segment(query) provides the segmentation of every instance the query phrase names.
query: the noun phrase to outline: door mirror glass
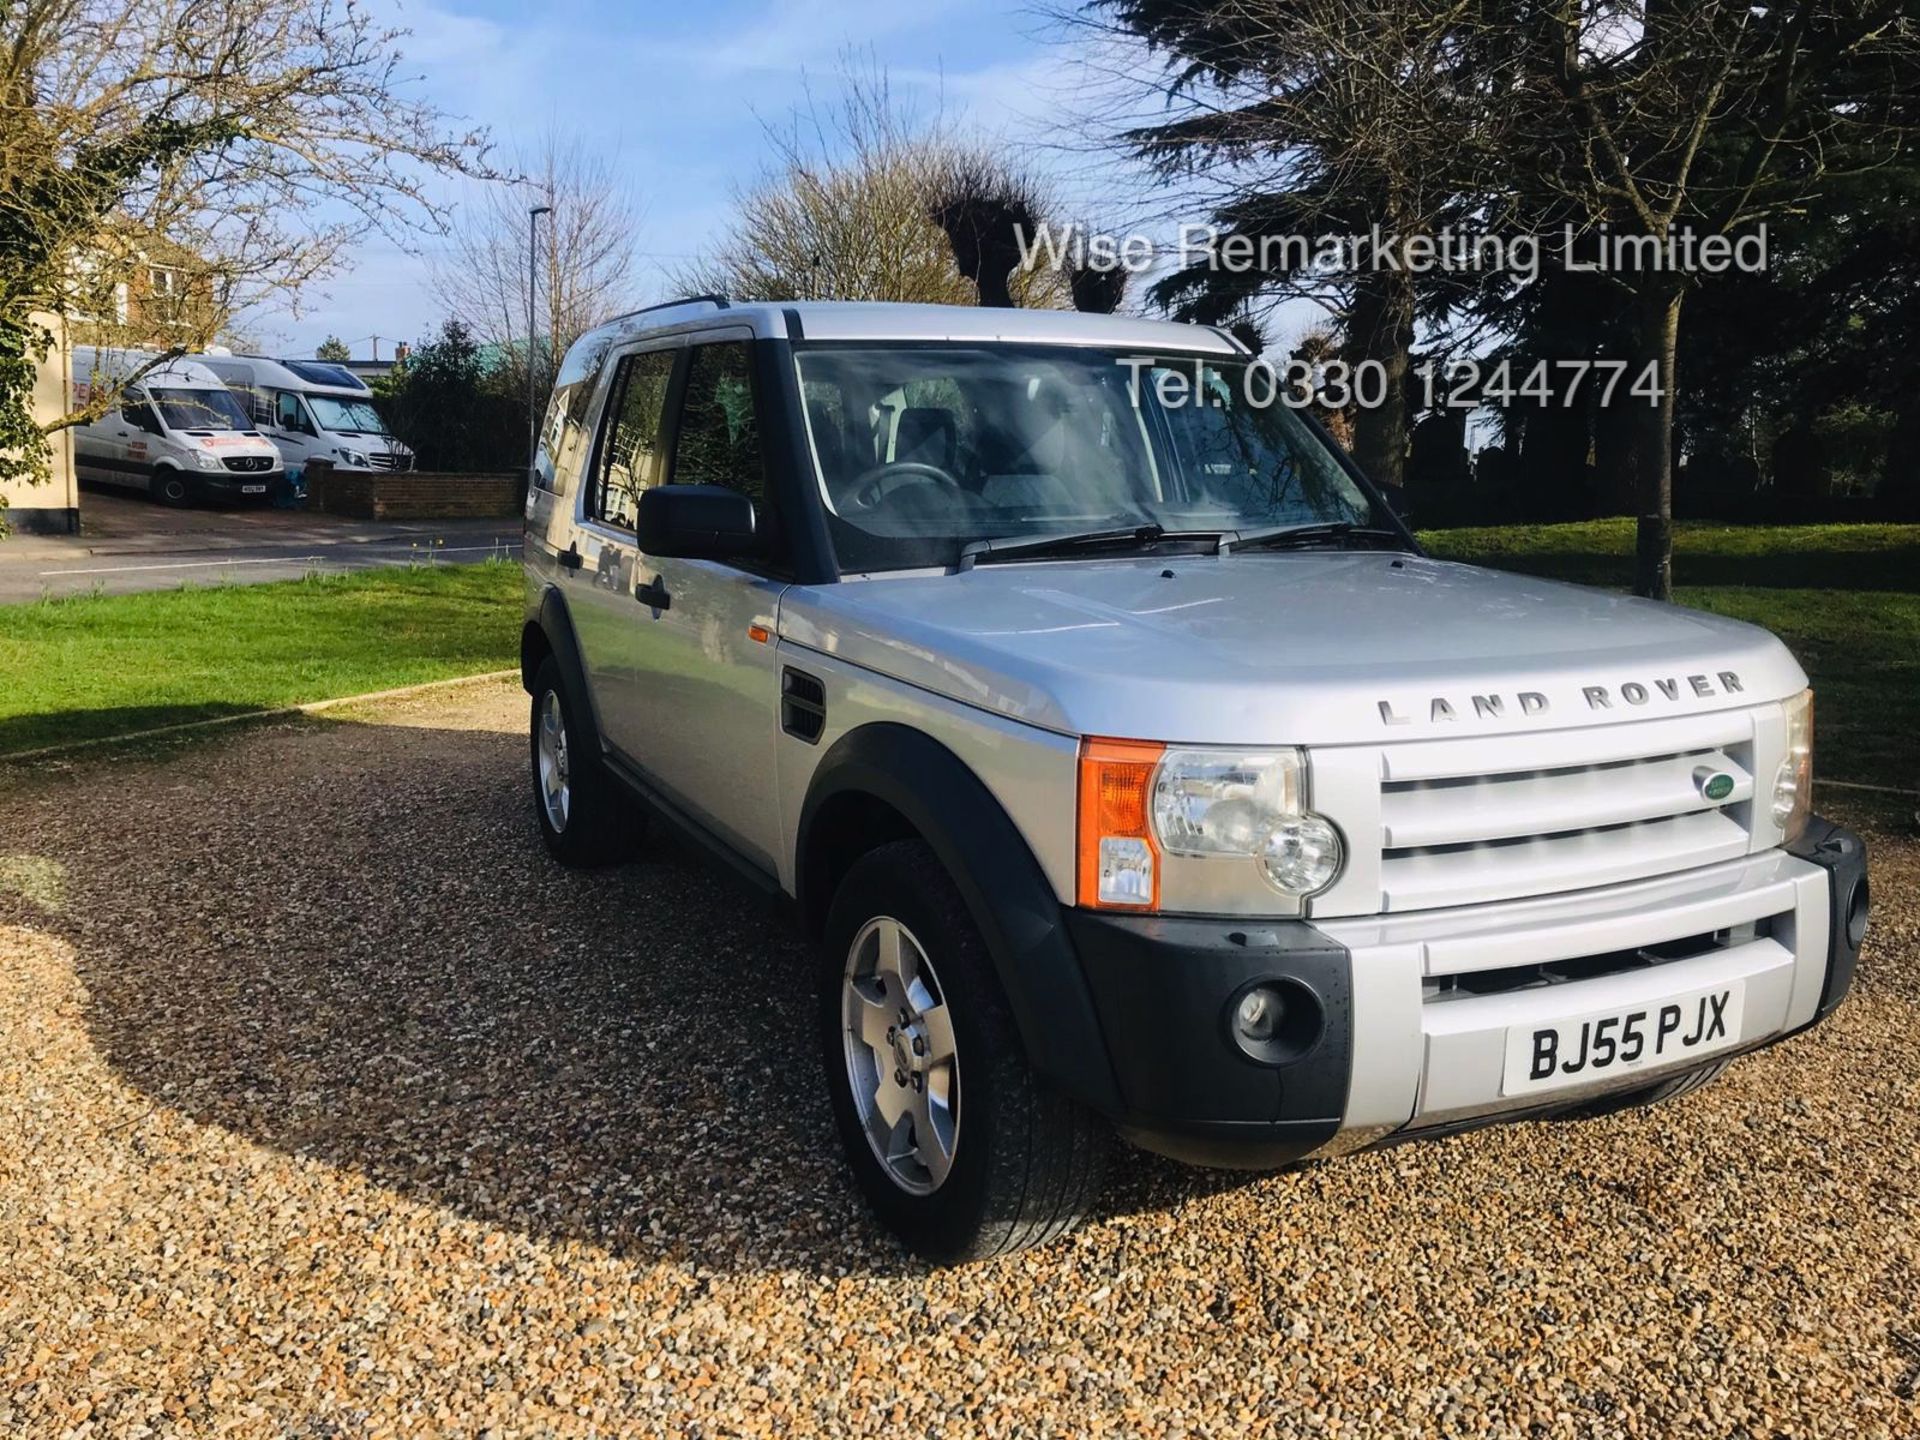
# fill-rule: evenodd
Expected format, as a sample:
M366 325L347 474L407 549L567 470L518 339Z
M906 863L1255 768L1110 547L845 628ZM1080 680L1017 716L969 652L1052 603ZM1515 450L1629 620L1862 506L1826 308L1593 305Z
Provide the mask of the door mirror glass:
M717 485L672 485L651 487L639 495L636 532L637 548L647 556L716 559L736 558L756 554L760 548L754 503L743 493Z

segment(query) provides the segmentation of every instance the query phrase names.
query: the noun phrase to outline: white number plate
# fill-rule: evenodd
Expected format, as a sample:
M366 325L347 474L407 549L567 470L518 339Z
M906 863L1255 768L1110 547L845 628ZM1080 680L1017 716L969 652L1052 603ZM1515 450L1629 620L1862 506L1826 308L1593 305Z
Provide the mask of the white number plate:
M1502 1094L1510 1096L1564 1088L1707 1055L1740 1042L1743 983L1733 982L1625 1008L1595 1012L1539 1024L1510 1027L1507 1031Z
M241 487L242 494L264 494L266 490L266 486L263 484L259 485L245 485Z

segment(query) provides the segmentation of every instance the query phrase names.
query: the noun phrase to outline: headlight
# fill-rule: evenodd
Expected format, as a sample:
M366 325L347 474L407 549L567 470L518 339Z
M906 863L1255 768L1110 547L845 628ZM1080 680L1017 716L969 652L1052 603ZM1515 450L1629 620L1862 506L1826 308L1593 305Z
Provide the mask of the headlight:
M220 460L216 456L203 452L195 451L195 460L198 467L204 470L217 470L221 468Z
M1185 855L1252 855L1261 848L1264 831L1275 816L1297 813L1300 808L1300 759L1297 751L1244 753L1204 750L1169 751L1158 766L1153 793L1153 822L1160 844L1171 853Z
M1783 843L1790 843L1798 839L1804 831L1811 813L1812 791L1814 695L1809 688L1783 703L1787 749L1775 775L1770 811L1773 822L1783 833Z
M366 453L352 450L344 450L340 452L344 460L350 465L362 468L370 468L369 462Z
M1208 912L1222 907L1247 913L1273 912L1275 891L1296 903L1324 889L1338 877L1344 858L1339 833L1329 820L1306 810L1306 759L1298 749L1250 751L1166 747L1138 742L1090 740L1083 746L1080 763L1079 904L1159 910L1170 882L1169 908Z
M1285 895L1306 898L1326 888L1338 875L1344 858L1338 830L1321 815L1285 816L1269 827L1261 847L1260 862L1266 880Z

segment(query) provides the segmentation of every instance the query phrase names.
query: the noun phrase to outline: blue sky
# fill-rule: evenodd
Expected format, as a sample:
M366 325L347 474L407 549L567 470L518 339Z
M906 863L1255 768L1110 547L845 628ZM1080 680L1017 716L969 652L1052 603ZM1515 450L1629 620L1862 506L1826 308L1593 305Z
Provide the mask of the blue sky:
M506 0L378 0L414 33L403 46L422 93L448 112L489 128L502 152L536 144L549 130L578 138L617 160L646 208L636 246L654 299L665 282L660 271L695 252L726 223L734 187L751 183L766 160L761 120L780 121L803 98L805 84L830 96L849 46L872 54L897 94L1009 142L1040 167L1076 170L1084 163L1048 147L1061 138L1061 102L1086 83L1073 52L1049 35L1027 0L706 0L669 5L653 0L563 0L537 7ZM387 355L393 339L416 339L436 326L440 311L428 287L429 257L374 238L363 246L352 269L304 296L304 314L261 316L249 326L273 347L304 354L329 333L349 340L365 356L376 333Z

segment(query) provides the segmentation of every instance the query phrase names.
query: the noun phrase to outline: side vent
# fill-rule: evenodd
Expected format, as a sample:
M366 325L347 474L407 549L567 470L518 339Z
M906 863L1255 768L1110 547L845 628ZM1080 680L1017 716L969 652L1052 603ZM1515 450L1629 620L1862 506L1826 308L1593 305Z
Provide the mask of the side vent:
M810 744L817 743L823 733L825 720L824 688L816 677L791 668L784 668L782 676L781 720L783 731Z

